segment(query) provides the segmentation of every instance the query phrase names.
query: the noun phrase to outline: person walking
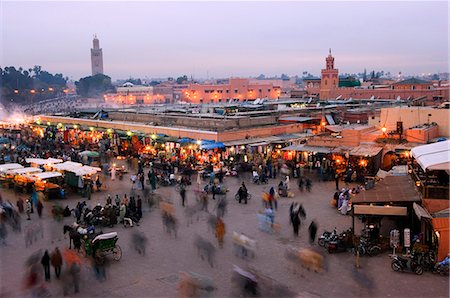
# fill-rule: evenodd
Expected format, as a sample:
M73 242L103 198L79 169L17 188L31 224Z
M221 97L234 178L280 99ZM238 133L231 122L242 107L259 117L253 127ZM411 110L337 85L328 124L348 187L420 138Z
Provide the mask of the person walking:
M293 202L290 207L290 221L293 227L293 231L295 236L298 236L299 234L299 229L300 223L301 223L299 214L300 212L300 206L297 202Z
M142 190L146 189L145 188L144 183L145 185L144 181L145 183L145 179L143 171L138 175L140 175L139 178L139 182L140 180Z
M224 237L225 233L225 225L221 217L218 217L216 221L215 231L215 235L218 241L219 247L222 248L223 248Z
M37 205L37 212L40 219L42 216L42 211L44 207L41 201L42 200L38 200Z
M41 260L41 264L42 264L44 268L45 278L46 281L50 281L50 257L48 251L49 250L45 250L45 252Z
M310 244L313 244L315 241L317 230L317 225L314 220L313 220L310 225L308 229L309 231L309 238Z
M339 184L340 176L338 172L335 172L334 178L335 180L335 186L337 191L341 190L339 188Z
M181 183L180 190L180 194L182 202L182 206L185 207L186 194L186 190L184 185L182 184Z
M63 261L62 256L60 252L58 247L57 246L51 255L51 265L54 267L55 273L56 278L59 279L61 273L61 269Z
M120 204L121 200L118 194L116 194L115 201L115 203L116 207L120 207Z
M31 200L26 200L26 210L27 220L28 220L32 219L30 217L32 205L30 201Z
M111 180L114 181L115 181L116 175L116 171L115 166L112 166L111 169Z
M16 204L18 209L19 213L23 214L24 212L24 202L22 198L20 196Z
M86 188L86 195L88 200L91 200L92 188L91 184L92 183L88 182Z
M150 175L150 182L152 190L152 194L156 189L156 176L154 171L152 168Z

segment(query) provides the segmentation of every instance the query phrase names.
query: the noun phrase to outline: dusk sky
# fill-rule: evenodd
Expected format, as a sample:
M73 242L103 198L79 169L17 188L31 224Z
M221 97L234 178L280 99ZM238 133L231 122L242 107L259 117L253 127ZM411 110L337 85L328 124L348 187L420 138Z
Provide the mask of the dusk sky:
M198 78L215 77L273 75L301 75L304 70L318 76L330 47L336 59L335 64L341 73L362 72L364 68L409 74L447 72L449 67L448 46L448 1L429 2L226 2L9 2L0 1L2 45L1 65L27 68L38 65L53 73L61 73L75 80L91 74L90 55L93 35L97 33L103 53L104 72L114 79L133 77L150 78L176 77L184 74Z

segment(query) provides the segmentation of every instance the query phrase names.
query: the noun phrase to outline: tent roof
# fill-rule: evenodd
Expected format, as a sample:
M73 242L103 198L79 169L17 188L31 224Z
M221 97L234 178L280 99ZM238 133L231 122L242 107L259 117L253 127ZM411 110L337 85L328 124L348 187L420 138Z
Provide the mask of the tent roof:
M358 146L351 149L350 154L350 155L355 156L365 156L370 157L375 156L383 149L382 147L370 146Z
M398 216L406 216L407 214L407 208L405 207L389 206L381 206L361 205L355 205L354 208L354 214L357 215L377 215Z
M20 174L33 173L42 172L42 170L38 168L32 167L28 167L24 168L15 169L8 171L8 173L15 174Z
M416 203L413 203L413 208L416 214L419 219L425 218L426 219L431 219L432 217L425 209Z
M80 163L70 161L66 161L66 162L59 164L52 165L53 168L58 170L67 171L73 171L71 170L84 166Z
M367 190L360 193L353 198L352 197L352 202L356 204L361 203L378 203L401 202L417 202L421 200L413 185L411 180L409 176L386 176L385 179L377 183L373 189Z
M57 172L44 172L42 173L37 173L30 175L32 176L39 179L43 179L42 180L51 178L56 177L61 177L62 175L61 173Z
M17 163L8 163L10 164L6 164L0 165L0 172L5 172L9 170L18 169L23 168L23 166Z
M52 164L56 163L60 163L63 161L60 159L50 158L46 159L38 158L26 158L26 162L28 163L32 163L38 165Z
M423 170L450 170L450 140L446 140L448 141L444 141L426 145L416 147L411 150L412 155L420 165Z

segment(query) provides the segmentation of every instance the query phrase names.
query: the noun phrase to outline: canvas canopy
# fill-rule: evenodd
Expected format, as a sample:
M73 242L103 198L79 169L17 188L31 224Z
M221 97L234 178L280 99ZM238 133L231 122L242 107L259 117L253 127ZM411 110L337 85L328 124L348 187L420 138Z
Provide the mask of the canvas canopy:
M411 150L412 155L420 165L424 171L427 170L445 170L450 171L450 140L445 141L421 146L416 147Z
M43 180L56 177L61 177L62 175L61 173L57 172L45 172L41 173L37 173L30 175L35 178Z
M23 168L23 166L17 163L8 163L10 164L6 164L0 165L0 172L6 172L10 170Z
M39 165L53 164L60 163L63 161L60 159L50 158L46 159L38 158L26 158L26 162L29 163Z
M76 167L75 169L69 171L74 172L76 176L92 175L102 170L100 168L88 166L84 166L80 167Z
M73 162L69 161L66 161L66 162L59 164L52 165L52 169L53 168L57 170L64 171L73 171L77 169L78 168L84 166L80 163Z
M354 205L354 214L357 215L376 215L397 216L406 216L407 214L407 207L387 206L381 206L361 205Z
M8 171L8 173L13 174L20 174L37 173L42 172L42 170L38 168L32 167L27 167L25 168L15 169Z

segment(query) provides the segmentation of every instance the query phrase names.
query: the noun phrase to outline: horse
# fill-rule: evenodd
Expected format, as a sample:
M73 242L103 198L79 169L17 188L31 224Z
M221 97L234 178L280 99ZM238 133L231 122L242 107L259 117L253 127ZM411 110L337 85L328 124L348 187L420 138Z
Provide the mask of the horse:
M81 235L77 232L76 228L66 225L65 226L64 224L63 231L65 235L68 231L69 233L69 249L71 249L71 244L73 241L74 247L75 249L79 250L81 246Z

